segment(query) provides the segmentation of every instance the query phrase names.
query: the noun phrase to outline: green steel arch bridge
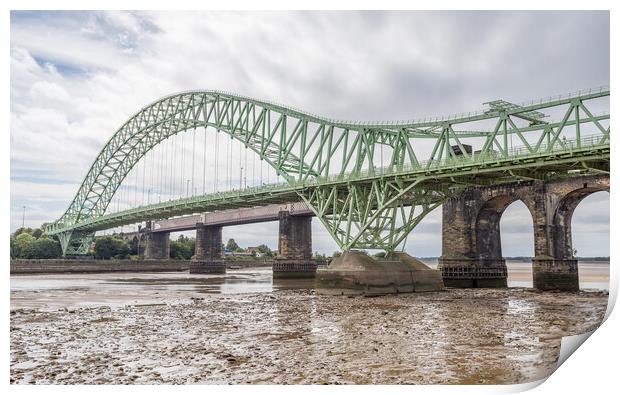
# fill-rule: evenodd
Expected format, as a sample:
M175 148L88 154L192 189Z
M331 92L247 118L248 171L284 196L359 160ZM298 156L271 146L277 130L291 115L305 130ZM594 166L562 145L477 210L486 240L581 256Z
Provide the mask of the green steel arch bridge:
M609 112L594 111L609 108L609 88L598 88L521 104L498 100L485 103L486 109L477 112L412 121L356 122L329 119L285 106L220 91L190 91L167 96L141 109L118 129L97 156L67 210L59 219L45 227L45 233L59 236L64 254L86 254L96 232L121 226L184 215L226 209L298 201L306 201L341 249L382 249L390 252L402 245L411 231L431 211L469 186L495 184L520 180L546 180L557 177L609 172L610 146ZM193 130L191 173L194 178L195 150L203 151L203 193L194 193L189 193L189 178L185 195L154 203L145 199L145 179L149 177L165 189L169 171L179 162L175 147L165 154L165 168L142 164L142 202L135 200L133 207L113 207L112 203L141 161L158 161L153 152L177 135ZM252 151L261 163L274 169L282 182L265 184L262 179L253 186L242 185L243 165L239 178L239 189L231 189L232 163L235 159L232 146L226 150L228 190L206 191L207 178L217 178L223 166L207 167L206 162L221 133L245 150L247 179L247 153ZM196 129L204 130L204 150L196 140ZM139 189L137 180L132 191L136 197ZM171 169L167 169L169 155Z

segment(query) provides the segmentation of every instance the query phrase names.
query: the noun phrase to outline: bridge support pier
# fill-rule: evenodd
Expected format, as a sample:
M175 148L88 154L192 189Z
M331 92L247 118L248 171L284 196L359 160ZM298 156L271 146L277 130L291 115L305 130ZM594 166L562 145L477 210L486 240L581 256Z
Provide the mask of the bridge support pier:
M145 259L170 259L170 243L169 232L150 232L146 234L146 246L144 255Z
M578 259L556 259L549 257L538 256L533 258L533 287L540 290L550 290L579 291Z
M441 271L444 283L448 287L468 288L507 287L507 269L505 261L502 257L501 244L499 237L499 221L501 214L505 208L500 204L490 206L484 213L484 218L477 222L478 217L481 212L484 201L480 196L480 191L471 189L443 204L442 233L442 255L439 259L438 267Z
M296 278L314 278L317 267L317 263L312 258L312 236L311 223L312 217L308 216L291 216L288 211L279 211L279 227L278 254L273 263L273 279Z
M196 236L195 253L190 264L190 274L226 274L226 265L222 255L222 226L206 226L199 222L196 226Z
M382 258L375 258L359 251L345 251L340 257L334 258L327 268L319 268L316 273L316 293L327 295L375 295L435 291L439 291L444 289L441 272L430 268L420 261L403 252L393 252Z

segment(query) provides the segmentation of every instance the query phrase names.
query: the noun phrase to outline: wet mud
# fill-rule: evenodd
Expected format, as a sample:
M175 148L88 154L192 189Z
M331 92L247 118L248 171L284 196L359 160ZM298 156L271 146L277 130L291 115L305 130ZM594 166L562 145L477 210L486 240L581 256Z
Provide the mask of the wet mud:
M233 293L150 291L134 302L84 305L69 303L62 307L48 303L43 307L13 302L20 292L13 293L10 325L10 382L17 384L129 384L188 383L335 384L432 384L436 383L477 384L521 383L540 379L550 374L556 366L562 337L594 330L602 322L609 295L604 291L590 291L577 293L539 292L525 288L448 290L440 292L373 297L329 297L316 295L312 289L282 289L266 292Z

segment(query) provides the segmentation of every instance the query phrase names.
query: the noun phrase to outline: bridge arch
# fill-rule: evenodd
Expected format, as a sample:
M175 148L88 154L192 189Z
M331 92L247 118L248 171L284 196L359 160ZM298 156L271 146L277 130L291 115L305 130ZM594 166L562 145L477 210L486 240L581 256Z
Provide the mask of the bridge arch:
M570 259L575 258L572 241L572 218L576 208L585 198L595 193L605 191L609 193L610 189L609 182L609 177L581 184L567 193L558 201L553 214L552 222L552 226L554 230L553 256L557 259Z
M605 173L555 178L548 181L535 180L468 189L458 196L450 199L443 205L442 256L438 262L445 282L451 286L478 286L482 283L492 286L506 286L507 270L502 254L499 222L507 207L517 200L522 201L532 217L534 242L533 273L533 285L539 289L579 290L577 263L572 247L571 222L574 210L585 197L600 191L609 191L609 175Z
M534 211L533 207L534 203L530 197L520 192L517 188L510 193L494 196L484 202L480 208L477 215L475 225L475 244L478 258L482 260L499 260L503 259L501 239L501 232L500 223L502 216L507 208L517 201L522 202L527 208L533 223L534 219Z
M81 220L102 215L124 178L144 155L160 143L174 135L189 129L201 127L212 127L243 143L247 149L254 151L280 174L290 180L295 171L311 173L310 167L290 151L284 156L280 155L282 141L264 138L267 130L273 134L267 120L257 121L266 114L267 104L213 91L203 91L178 94L166 97L143 108L134 115L117 130L100 152L89 170L71 204L58 222L71 224ZM251 112L254 118L252 125L248 124ZM239 112L245 112L246 116L239 116ZM281 117L277 122L286 122ZM285 126L278 126L283 131ZM285 116L283 108L281 115Z

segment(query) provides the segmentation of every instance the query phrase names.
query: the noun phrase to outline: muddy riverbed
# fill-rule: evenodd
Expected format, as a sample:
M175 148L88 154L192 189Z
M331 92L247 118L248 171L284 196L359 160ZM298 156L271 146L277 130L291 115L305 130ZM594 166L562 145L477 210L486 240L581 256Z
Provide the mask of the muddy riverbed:
M367 298L327 297L317 295L303 283L271 283L268 270L229 271L226 276L189 277L181 273L108 276L94 288L88 277L49 276L38 286L35 277L11 277L10 383L150 383L359 383L419 383L520 383L544 378L555 369L562 337L594 330L605 316L607 291L583 291L577 294L549 292L543 293L523 288L463 290Z

